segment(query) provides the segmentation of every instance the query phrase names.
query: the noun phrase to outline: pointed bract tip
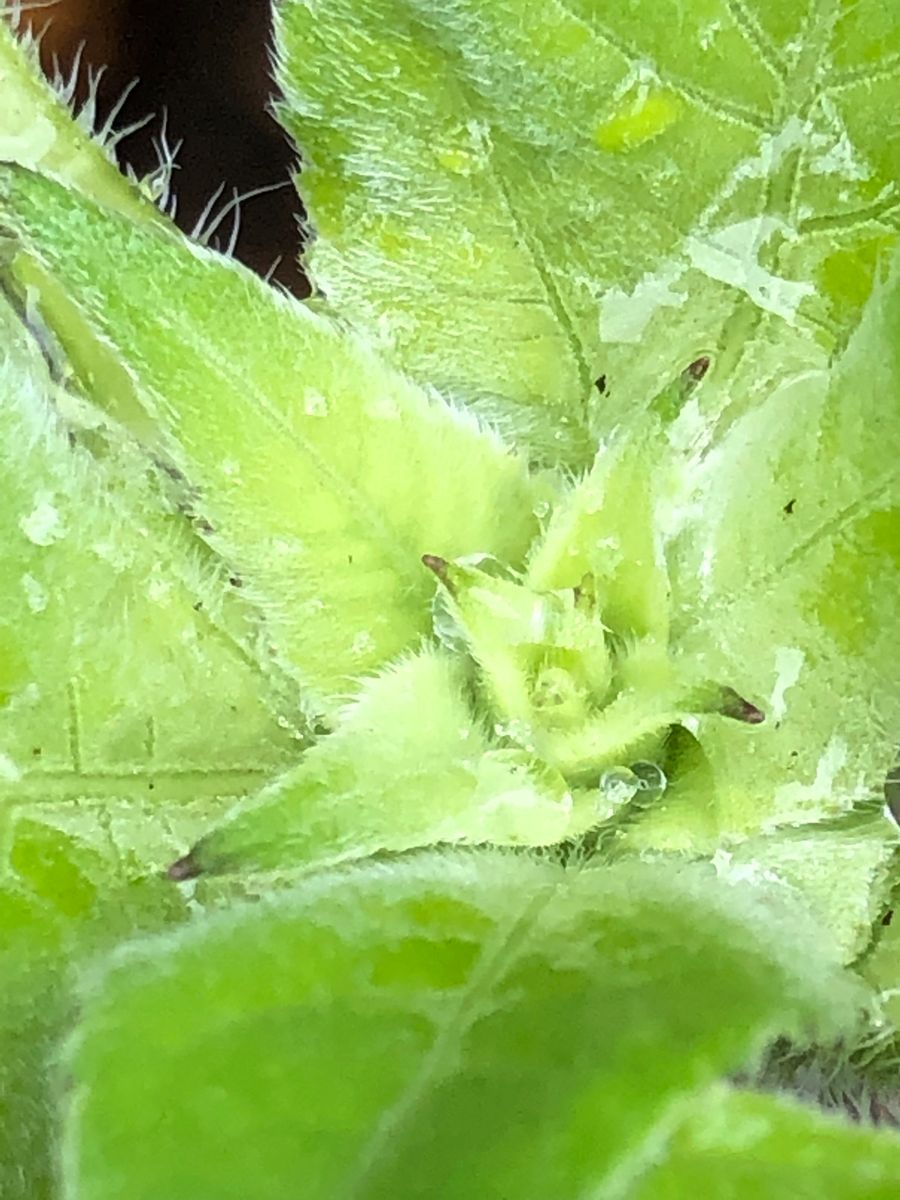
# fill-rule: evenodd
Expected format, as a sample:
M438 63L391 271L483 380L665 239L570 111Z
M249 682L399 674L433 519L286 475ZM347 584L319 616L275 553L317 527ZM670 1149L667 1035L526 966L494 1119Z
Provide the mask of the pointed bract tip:
M171 864L165 874L167 879L176 882L184 882L198 877L202 872L202 867L192 851Z
M428 554L422 554L421 559L422 563L438 577L441 581L445 581L447 573L448 564L446 560L439 556Z
M709 370L711 360L708 355L702 355L695 359L686 369L684 373L688 380L692 382L698 382L702 380Z
M765 713L752 703L741 696L733 689L726 686L721 689L721 706L719 710L722 715L746 724L757 725L765 722Z

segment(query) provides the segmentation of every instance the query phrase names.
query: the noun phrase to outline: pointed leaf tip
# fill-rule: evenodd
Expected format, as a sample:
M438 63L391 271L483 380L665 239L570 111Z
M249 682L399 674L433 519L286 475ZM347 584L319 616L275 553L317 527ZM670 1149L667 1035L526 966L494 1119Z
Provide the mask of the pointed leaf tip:
M198 877L203 870L193 850L171 864L165 872L165 878L175 882L184 882Z
M755 705L738 694L733 688L726 686L721 689L721 704L719 711L722 715L747 724L755 725L762 724L765 720L765 713Z
M439 556L428 554L422 554L421 559L422 563L438 577L443 583L447 583L447 573L448 565L447 560Z

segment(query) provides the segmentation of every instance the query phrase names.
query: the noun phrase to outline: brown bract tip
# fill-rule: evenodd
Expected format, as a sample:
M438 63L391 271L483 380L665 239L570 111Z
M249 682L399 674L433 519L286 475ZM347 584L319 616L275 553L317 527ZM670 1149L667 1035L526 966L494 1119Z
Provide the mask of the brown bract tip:
M166 871L166 878L175 882L181 882L197 878L202 872L202 867L192 851L173 863Z
M692 382L698 382L703 379L708 371L711 361L709 355L702 355L693 361L685 370L685 374Z
M723 687L721 691L721 706L719 710L721 714L735 720L752 725L762 724L765 720L765 713L749 701L742 697L733 689L729 687Z
M433 572L443 583L446 579L448 564L446 560L439 556L428 554L422 554L421 560L425 566Z

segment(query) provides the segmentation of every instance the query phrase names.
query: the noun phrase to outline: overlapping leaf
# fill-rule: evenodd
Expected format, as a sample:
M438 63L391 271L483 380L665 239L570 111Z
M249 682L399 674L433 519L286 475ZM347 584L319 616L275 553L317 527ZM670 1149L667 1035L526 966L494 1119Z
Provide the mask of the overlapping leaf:
M428 626L429 577L419 561L422 553L491 551L513 559L522 557L533 527L532 496L522 467L497 440L466 417L382 366L372 352L227 260L140 229L25 171L6 171L0 217L24 239L29 253L77 305L94 338L113 349L136 389L123 415L151 448L188 482L209 543L220 551L260 612L280 658L328 709L362 675L404 649ZM66 311L45 288L43 307L57 334L66 341ZM97 383L94 399L115 411L118 397ZM66 347L76 364L83 364L82 337Z
M692 1106L691 1114L674 1136L660 1165L649 1172L629 1194L629 1200L680 1200L689 1195L701 1195L712 1200L817 1200L827 1196L847 1200L891 1200L900 1185L900 1141L890 1133L852 1126L782 1098L715 1089Z
M82 995L83 1019L68 1061L75 1085L66 1134L65 1170L69 1190L86 1200L143 1199L174 1193L205 1200L268 1198L302 1191L309 1199L380 1196L468 1198L473 1194L530 1197L579 1195L636 1171L675 1102L742 1062L768 1034L835 1019L850 998L815 939L752 894L718 886L705 876L641 867L569 873L522 858L477 852L466 857L429 855L310 881L287 901L235 912L179 936L124 952Z
M580 796L578 805L561 775L519 750L498 748L473 713L463 666L439 651L424 650L372 681L345 711L335 732L311 748L297 765L257 795L240 804L172 870L176 878L198 873L321 866L385 851L397 852L442 843L549 845L588 828L597 820L598 807L594 797Z
M900 18L893 5L790 0L776 8L737 0L695 0L611 6L592 0L546 0L523 7L501 0L340 0L330 4L282 0L276 22L283 120L305 153L300 185L316 236L305 263L329 304L382 339L407 369L507 418L541 455L586 463L593 451L589 431L638 406L698 353L715 351L717 386L708 391L710 413L731 405L735 379L744 404L795 372L824 364L828 351L855 323L879 253L897 237L900 140L893 120ZM602 372L610 386L601 399L592 384Z

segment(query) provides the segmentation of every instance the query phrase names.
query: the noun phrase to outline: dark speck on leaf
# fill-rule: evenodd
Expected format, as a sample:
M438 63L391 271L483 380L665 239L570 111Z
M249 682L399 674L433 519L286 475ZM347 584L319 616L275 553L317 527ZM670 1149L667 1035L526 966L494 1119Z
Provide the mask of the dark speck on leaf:
M888 926L891 924L893 916L893 910L888 910L884 915L881 922L882 926Z
M228 579L229 584L235 588L239 588L243 587L243 580L237 575L231 575Z
M788 515L791 515L794 511L796 500L794 497L785 504L783 508L783 512Z
M607 380L605 374L601 374L595 381L595 386L601 395L605 394L607 387Z
M348 562L348 565L352 565L353 561L353 556L349 554L348 554L347 558Z
M202 601L198 601L194 603L193 608L194 611L198 612L202 609L203 605Z

